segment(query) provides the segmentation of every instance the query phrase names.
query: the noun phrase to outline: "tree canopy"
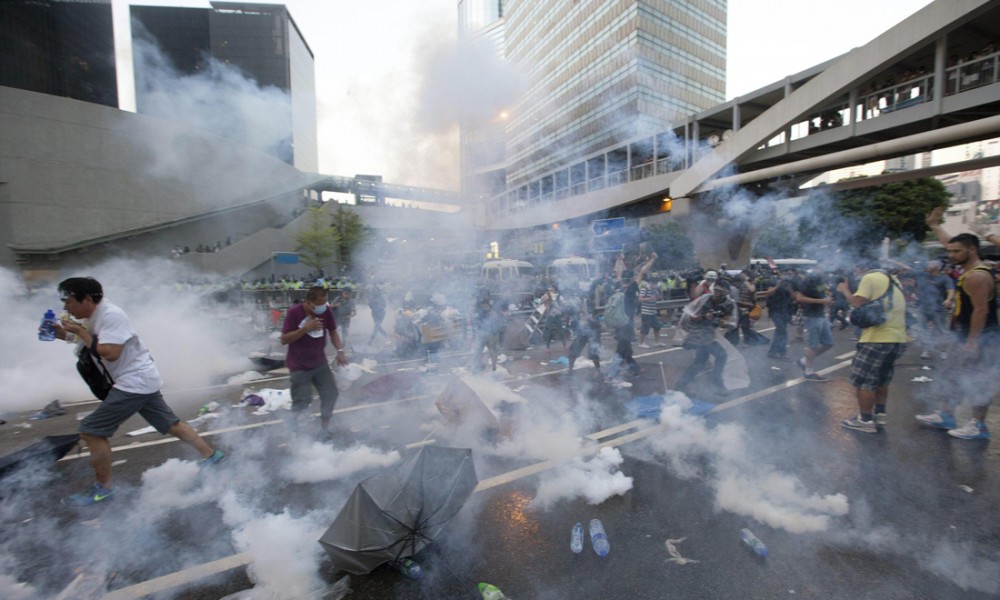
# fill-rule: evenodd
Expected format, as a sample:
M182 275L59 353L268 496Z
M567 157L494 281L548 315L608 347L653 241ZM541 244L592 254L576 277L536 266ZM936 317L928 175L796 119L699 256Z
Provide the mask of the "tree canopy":
M654 269L685 269L697 265L694 245L684 228L674 218L660 223L650 224L644 228L642 238L658 256Z
M308 209L307 225L295 236L296 248L302 263L314 269L320 270L328 267L337 253L338 236L337 231L329 226L325 207L312 207Z

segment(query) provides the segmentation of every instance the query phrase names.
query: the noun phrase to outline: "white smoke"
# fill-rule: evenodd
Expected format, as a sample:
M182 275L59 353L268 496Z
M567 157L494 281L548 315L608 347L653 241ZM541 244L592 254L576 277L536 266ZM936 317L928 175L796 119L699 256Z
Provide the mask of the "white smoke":
M754 461L747 447L743 427L736 424L722 424L710 429L704 420L684 413L678 405L666 405L660 417L666 426L665 432L650 439L650 445L655 454L668 458L672 469L678 476L686 478L699 477L715 490L717 508L753 518L762 523L794 533L824 531L831 525L831 518L846 515L850 506L844 494L819 495L806 491L798 478ZM704 469L696 465L695 459L707 459L709 466Z
M598 505L613 496L622 495L632 489L633 479L623 474L619 469L624 460L619 450L612 448L603 448L590 459L577 458L543 477L531 506L540 510L547 510L558 501L583 497L589 505Z

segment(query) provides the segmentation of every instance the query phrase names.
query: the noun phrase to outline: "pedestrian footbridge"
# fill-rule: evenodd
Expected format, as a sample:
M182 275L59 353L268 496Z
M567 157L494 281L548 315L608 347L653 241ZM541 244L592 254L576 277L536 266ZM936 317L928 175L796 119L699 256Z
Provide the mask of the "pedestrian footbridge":
M793 183L828 170L1000 136L1000 0L937 0L865 45L829 61L698 114L668 130L631 140L578 160L486 201L484 213L490 229L515 229L610 214L616 216L650 214L662 210L663 200L671 197L673 214L685 215L704 193L721 188L791 179ZM915 174L923 176L1000 164L1000 157L987 157Z

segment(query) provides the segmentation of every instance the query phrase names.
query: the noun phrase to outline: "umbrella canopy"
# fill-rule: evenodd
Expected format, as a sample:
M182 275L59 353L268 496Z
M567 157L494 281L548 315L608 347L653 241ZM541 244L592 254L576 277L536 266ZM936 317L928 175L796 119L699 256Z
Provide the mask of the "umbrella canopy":
M80 438L79 434L73 434L48 436L14 452L0 458L0 480L20 468L30 464L55 462L62 458L78 443Z
M439 395L435 402L436 407L450 425L459 425L466 424L479 425L488 429L500 429L500 424L497 417L474 390L459 377L452 377L449 382Z
M419 382L421 375L415 372L407 372L396 372L381 376L367 383L360 388L360 394L363 399L386 399L394 397L404 392L411 391Z
M471 450L436 446L427 446L397 465L358 484L348 501L320 541L336 568L355 574L365 574L386 561L413 556L436 538L446 524L462 507L478 483L473 463Z

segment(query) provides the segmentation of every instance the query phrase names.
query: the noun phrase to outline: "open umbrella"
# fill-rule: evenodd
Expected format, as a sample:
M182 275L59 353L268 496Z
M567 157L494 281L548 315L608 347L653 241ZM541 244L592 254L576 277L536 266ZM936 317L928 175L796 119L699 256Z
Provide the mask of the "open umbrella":
M355 574L366 574L384 562L413 556L436 538L450 519L459 511L478 483L470 449L427 446L394 467L359 483L344 507L320 540L336 568Z
M33 464L39 464L57 461L67 454L79 441L80 435L75 433L63 435L48 436L16 451L0 458L0 479L4 478L20 468Z

